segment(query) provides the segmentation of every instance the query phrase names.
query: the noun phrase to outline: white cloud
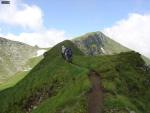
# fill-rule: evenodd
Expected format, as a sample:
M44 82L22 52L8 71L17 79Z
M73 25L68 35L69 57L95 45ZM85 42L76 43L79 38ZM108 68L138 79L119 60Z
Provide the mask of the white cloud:
M0 37L3 37L11 40L18 41L34 46L34 45L38 45L40 47L49 47L54 45L63 40L67 39L66 35L65 37L65 32L61 30L49 29L46 28L43 24L43 15L42 11L38 6L34 5L29 5L25 3L22 2L22 0L11 0L10 3L12 4L8 5L1 5L0 10L0 23L14 26L18 26L22 28L30 29L33 32L22 32L18 35L14 34L10 31L9 32L11 33L5 33L1 32L4 31L0 29Z
M47 50L43 49L37 51L37 56L35 57L43 55Z
M103 32L110 37L115 40L119 42L127 47L139 52L150 58L150 14L140 15L142 14L130 14L128 18L126 19L121 20L116 23L116 24L109 28L104 29Z
M8 39L16 41L19 41L33 46L38 45L40 47L49 47L54 45L58 43L59 42L63 41L63 40L67 39L67 38L64 31L56 30L45 30L47 31L37 32L27 33L23 32L25 33L20 33L19 35L15 35L10 33L8 34L0 34L0 36L1 36Z
M41 9L39 7L35 5L31 5L31 6L22 2L23 1L15 0L11 0L10 3L12 4L8 5L1 5L0 8L0 23L4 23L10 25L17 26L21 26L21 27L33 30L38 30L42 28L43 26L43 21L42 17L43 15Z

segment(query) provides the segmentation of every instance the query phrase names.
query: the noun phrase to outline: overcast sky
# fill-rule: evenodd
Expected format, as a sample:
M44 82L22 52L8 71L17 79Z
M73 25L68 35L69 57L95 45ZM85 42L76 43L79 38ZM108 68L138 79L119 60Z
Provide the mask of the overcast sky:
M149 57L150 58L150 0L60 0L28 0L11 0L9 5L4 5L0 4L0 36L13 40L20 41L32 45L37 45L41 47L49 47L63 40L78 36L83 34L87 32L97 31L101 31L113 39L128 47L141 53Z

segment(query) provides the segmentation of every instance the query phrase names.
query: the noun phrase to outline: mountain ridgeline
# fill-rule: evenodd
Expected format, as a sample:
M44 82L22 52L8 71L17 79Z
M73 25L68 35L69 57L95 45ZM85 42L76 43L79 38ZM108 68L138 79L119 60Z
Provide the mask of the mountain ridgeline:
M0 37L0 83L4 81L9 77L15 74L15 73L24 69L24 66L23 66L28 60L34 56L36 56L38 47L33 47L23 43L19 42L13 41L6 39Z
M111 39L107 36L102 33L103 32L97 31L99 32L91 32L81 36L77 37L72 40L77 46L84 54L92 56L105 55L110 55L117 54L121 52L125 52L132 51L132 50L126 47L125 47L117 42ZM144 56L142 56L142 57L147 64L150 64L150 59Z
M89 100L89 94L93 91L92 84L89 79L89 74L91 70L95 70L94 71L98 77L96 78L101 80L101 85L96 87L102 87L103 96L102 94L103 99L101 103L104 103L98 109L104 113L150 113L150 96L150 70L145 68L145 63L142 58L140 54L132 51L130 52L125 52L118 54L111 55L93 56L85 56L83 52L73 43L67 40L60 43L56 45L50 50L44 54L44 58L19 82L15 86L1 91L0 94L0 113L88 113L89 106L88 101L92 98L91 96ZM61 55L61 45L72 48L74 56L73 57L73 64L69 63L64 60ZM95 113L93 111L89 113Z
M101 32L97 31L99 32L94 32L88 33L84 35L78 37L73 40L73 41L82 51L83 52L87 55L100 55L115 54L117 53L130 51L131 50L127 48L118 43L106 36Z

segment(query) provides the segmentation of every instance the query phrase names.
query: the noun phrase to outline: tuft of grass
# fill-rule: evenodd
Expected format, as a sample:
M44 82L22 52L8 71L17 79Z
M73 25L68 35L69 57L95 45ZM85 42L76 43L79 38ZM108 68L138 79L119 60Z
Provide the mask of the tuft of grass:
M114 93L115 95L116 91L115 93L116 89L116 83L112 81L108 80L103 80L102 83L104 89L108 92Z
M118 109L127 109L129 111L135 111L136 113L140 113L139 112L136 107L126 96L120 95L115 96L109 95L107 95L107 99L106 97L104 103L105 107L107 107L107 109L115 109L113 108Z

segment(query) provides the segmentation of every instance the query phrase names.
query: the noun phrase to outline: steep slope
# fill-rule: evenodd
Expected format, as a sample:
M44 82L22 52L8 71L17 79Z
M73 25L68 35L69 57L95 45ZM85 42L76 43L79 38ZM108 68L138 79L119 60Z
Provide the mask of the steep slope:
M59 44L50 50L49 52L45 53L45 57L39 64L35 66L35 68L31 70L29 74L22 80L12 88L7 89L0 92L0 113L23 113L27 112L40 113L45 113L64 112L68 113L81 112L85 112L86 100L86 93L90 85L88 79L87 75L88 71L87 69L78 67L68 63L62 59L60 52L61 45L65 45L71 47L73 50L75 55L83 55L83 53L78 49L77 49L75 45L69 41L66 41Z
M86 34L82 36L77 37L72 40L78 47L83 52L87 55L103 55L114 54L122 52L132 51L131 50L127 48L113 40L108 37L101 32L97 31L99 32L91 32ZM144 56L142 57L147 64L150 64L150 59Z
M83 52L88 55L96 55L103 54L101 55L111 54L123 52L129 51L129 49L114 41L108 37L103 34L104 33L98 32L90 32L92 33L88 33L82 36L75 38L73 41L82 51Z
M37 52L37 50L38 48L30 46L29 45L18 42L5 39L0 37L0 82L2 82L10 76L14 74L19 71L23 70L23 66L26 62L29 59L34 56L36 56Z
M115 55L91 56L84 56L82 52L70 41L65 41L60 43L55 46L49 51L44 54L45 58L29 72L28 75L13 87L7 89L0 92L0 113L87 113L89 106L88 107L89 94L93 91L92 86L93 83L90 82L88 75L91 69L100 76L95 78L101 80L97 80L96 87L99 81L104 94L103 108L99 108L105 113L129 113L133 112L140 113L150 113L150 103L149 105L150 97L149 98L150 90L149 84L150 78L150 70L145 70L145 66L144 62L139 54L134 52L128 52ZM61 58L60 50L62 45L72 48L74 53L73 64L68 63Z
M149 65L150 65L150 59L144 56L142 56L143 60Z
M43 59L43 55L40 56L36 57L34 57L32 58L27 61L23 67L24 67L24 70L20 71L16 73L10 77L8 77L7 80L6 78L4 82L0 84L0 91L10 87L13 87L15 85L26 76L31 69Z
M4 81L6 82L1 83L0 86L0 91L1 91L8 88L12 87L18 83L16 82L19 82L21 80L27 75L28 71L21 71L23 72L18 72L10 77L6 80Z

